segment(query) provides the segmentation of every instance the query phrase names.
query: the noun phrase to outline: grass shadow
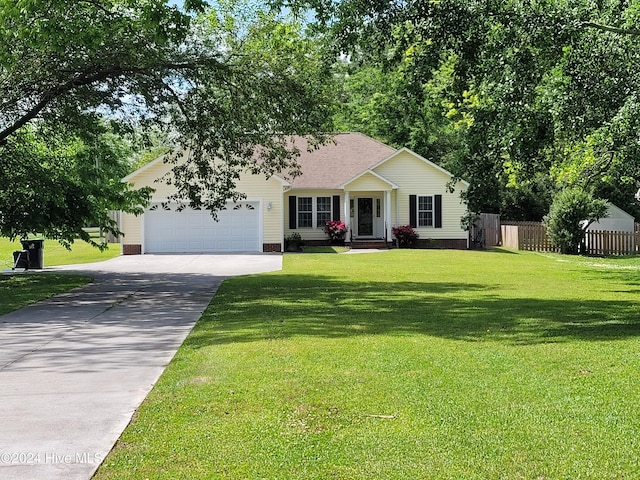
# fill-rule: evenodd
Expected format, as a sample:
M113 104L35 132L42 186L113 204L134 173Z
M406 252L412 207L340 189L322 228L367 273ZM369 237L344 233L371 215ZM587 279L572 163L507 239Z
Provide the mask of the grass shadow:
M517 251L513 250L511 250L501 247L488 247L484 250L484 252L491 253L497 253L514 255L518 255L521 254Z
M208 345L310 335L326 338L337 338L367 334L408 335L421 334L469 342L497 341L521 345L562 342L575 340L594 341L622 339L640 334L640 305L635 301L542 299L522 297L506 298L495 295L489 286L474 283L408 282L351 282L327 276L277 275L235 279L224 284L185 345L196 348Z

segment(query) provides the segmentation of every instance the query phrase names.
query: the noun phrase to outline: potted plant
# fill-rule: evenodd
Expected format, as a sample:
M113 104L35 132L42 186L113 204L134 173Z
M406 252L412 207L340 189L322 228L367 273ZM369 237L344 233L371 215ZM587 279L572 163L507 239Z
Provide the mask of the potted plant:
M404 226L393 227L392 230L393 234L396 239L399 248L409 248L414 246L417 239L418 235L410 225L402 225Z
M346 224L342 221L330 220L325 225L324 231L329 235L331 243L344 243L344 242L348 228Z
M285 250L289 252L303 251L303 246L304 248L305 243L299 233L294 232L285 238Z

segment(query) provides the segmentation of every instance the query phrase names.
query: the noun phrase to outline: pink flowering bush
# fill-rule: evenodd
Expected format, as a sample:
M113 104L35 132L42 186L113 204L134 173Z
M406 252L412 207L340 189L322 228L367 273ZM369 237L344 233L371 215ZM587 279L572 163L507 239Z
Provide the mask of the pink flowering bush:
M324 230L329 236L332 241L343 241L345 238L348 229L346 225L343 221L339 221L331 220L326 223Z
M417 239L418 235L410 225L402 225L404 226L393 227L392 230L394 236L397 240L398 246L400 248L405 247L412 247Z

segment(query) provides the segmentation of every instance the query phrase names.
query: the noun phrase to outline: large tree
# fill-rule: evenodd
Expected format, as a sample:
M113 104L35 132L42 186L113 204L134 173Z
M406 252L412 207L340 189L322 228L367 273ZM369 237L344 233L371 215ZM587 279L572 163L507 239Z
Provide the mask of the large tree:
M333 38L336 51L350 56L354 66L367 74L373 69L379 73L367 87L381 86L381 91L369 90L359 109L348 103L349 111L359 113L348 120L367 118L376 126L378 136L412 145L438 163L444 158L447 168L471 182L467 200L472 210L499 212L510 218L539 219L547 212L555 190L576 185L610 199L622 207L639 213L632 200L640 174L640 158L637 145L640 84L640 39L637 28L640 12L640 2L601 1L441 0L434 2L340 1L312 0L293 3L315 8ZM349 102L358 98L353 81L361 74L357 71L345 80ZM454 140L434 143L427 138L434 133L439 139ZM433 149L433 145L451 149L448 155ZM392 108L379 108L381 98ZM399 75L403 88L394 90ZM451 136L451 127L458 127L457 135Z
M321 49L298 26L249 3L222 2L213 10L200 0L184 1L184 10L168 5L165 0L6 0L0 3L0 156L0 184L4 190L0 200L0 229L2 233L36 231L68 242L81 235L81 220L112 228L106 216L75 201L70 191L56 198L57 178L64 180L69 161L82 171L89 171L96 159L88 152L103 140L97 129L105 118L119 130L149 126L174 131L187 158L186 164L178 164L170 181L176 184L181 199L215 210L230 198L238 198L234 181L245 168L267 173L295 168L295 150L286 146L287 134L313 135L326 129L330 87L322 81L328 75ZM139 213L148 192L132 193L127 185L119 183L120 168L66 183L85 186L98 196L107 182L113 189L99 202L105 213L110 207ZM18 184L25 195L56 197L39 205L67 202L62 209L41 210L42 218L35 222L35 206L14 200L18 198L7 190ZM51 189L46 188L48 177L52 178ZM88 192L78 191L81 198Z
M105 245L96 243L83 228L87 226L99 225L103 231L118 235L117 224L109 214L110 210L122 209L134 213L142 213L142 207L150 198L151 190L147 188L138 190L130 189L119 180L128 172L128 164L124 161L131 153L131 146L105 122L97 122L93 125L87 124L82 132L67 131L59 126L55 129L41 124L38 128L25 126L9 137L2 151L0 166L0 235L12 238L17 237L22 238L34 233L44 234L48 238L58 240L69 248L74 239L81 239L101 248Z

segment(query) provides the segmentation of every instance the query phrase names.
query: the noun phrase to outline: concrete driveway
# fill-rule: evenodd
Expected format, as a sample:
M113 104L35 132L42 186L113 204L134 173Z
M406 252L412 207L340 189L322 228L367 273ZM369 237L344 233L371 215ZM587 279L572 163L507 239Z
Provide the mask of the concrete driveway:
M94 277L94 283L0 317L0 479L89 479L101 463L206 307L223 279L231 276L281 270L282 256L275 254L232 255L159 255L123 256L101 263L46 269L87 272Z

